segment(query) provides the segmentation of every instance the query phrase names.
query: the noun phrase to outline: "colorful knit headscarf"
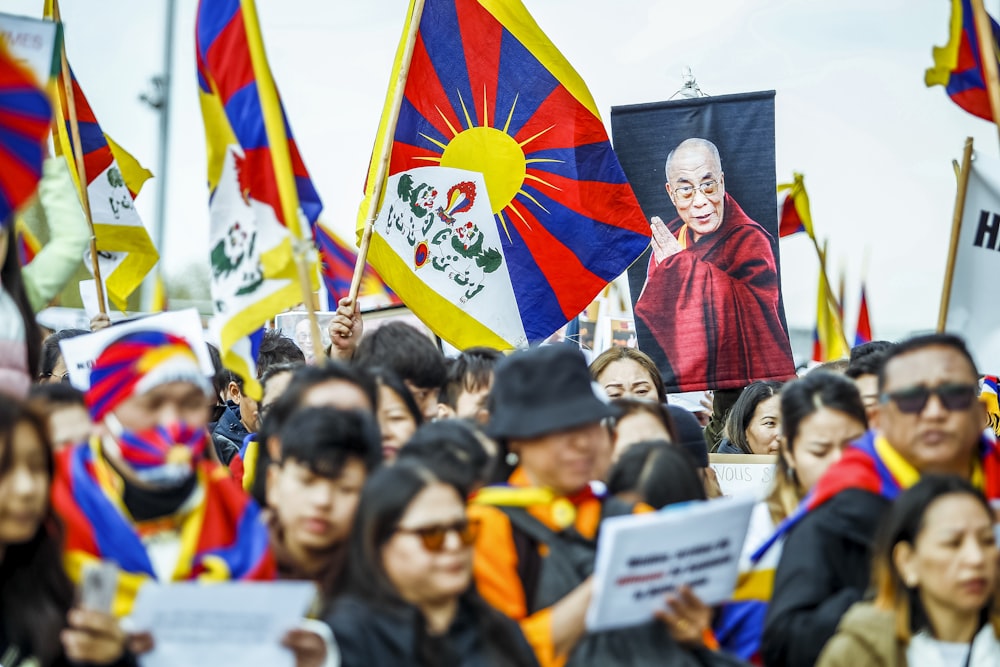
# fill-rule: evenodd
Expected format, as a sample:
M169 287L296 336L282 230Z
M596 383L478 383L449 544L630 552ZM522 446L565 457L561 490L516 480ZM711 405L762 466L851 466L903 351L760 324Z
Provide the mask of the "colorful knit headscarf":
M211 387L200 367L197 357L189 343L184 338L161 331L140 331L125 335L109 344L96 359L90 375L90 387L86 394L86 402L94 422L98 422L122 402L135 394L143 394L160 385L174 381L189 382L202 388L207 394L211 394Z

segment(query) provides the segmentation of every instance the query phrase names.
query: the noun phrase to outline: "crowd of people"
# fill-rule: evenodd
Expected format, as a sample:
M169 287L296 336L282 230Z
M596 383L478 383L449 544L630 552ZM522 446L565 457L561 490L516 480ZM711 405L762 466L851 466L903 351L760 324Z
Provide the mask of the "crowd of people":
M351 301L343 299L331 326L327 358L310 364L295 342L272 330L263 337L258 355L259 400L247 394L244 381L217 364L210 377L199 360L207 344L150 326L111 336L91 364L86 391L74 389L60 343L91 332L41 330L7 230L3 231L0 300L0 661L1 665L131 665L156 646L156 628L135 629L126 622L141 588L150 582L295 580L315 583L316 597L307 616L282 639L298 665L500 665L554 667L592 665L912 665L1000 665L1000 620L995 607L998 561L992 503L1000 499L1000 455L979 395L980 372L960 337L939 334L859 346L846 363L814 370L791 382L755 381L730 401L683 407L668 397L655 363L636 349L614 347L588 362L575 344L560 343L507 353L476 347L447 359L431 339L406 324L389 322L368 333ZM646 513L679 503L710 502L723 495L708 453L775 456L774 484L754 508L740 560L740 578L731 602L711 607L685 586L663 598L660 612L643 625L592 633L586 624L601 522L609 517ZM93 608L78 591L89 570L110 562L119 574L109 607Z

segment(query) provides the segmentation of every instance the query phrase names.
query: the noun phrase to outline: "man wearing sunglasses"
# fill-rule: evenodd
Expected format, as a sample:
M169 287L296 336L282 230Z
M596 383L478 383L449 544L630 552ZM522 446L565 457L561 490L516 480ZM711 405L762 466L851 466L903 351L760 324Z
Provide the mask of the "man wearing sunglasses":
M710 388L738 389L757 379L784 380L794 376L794 363L779 306L780 294L772 237L762 226L748 217L726 190L719 151L711 141L694 137L679 144L666 158L666 190L679 216L668 224L657 217L652 217L652 249L646 282L635 308L641 340L646 329L663 355L653 354L663 371L665 383L682 391Z
M987 423L985 407L978 399L978 371L962 339L944 334L917 337L903 342L887 353L877 381L881 405L877 429L850 445L803 502L803 508L778 529L789 533L777 572L763 637L763 659L769 667L813 664L847 609L862 598L870 580L870 551L879 522L895 498L926 474L952 474L968 479L992 500L1000 498L1000 454L993 438L983 434Z

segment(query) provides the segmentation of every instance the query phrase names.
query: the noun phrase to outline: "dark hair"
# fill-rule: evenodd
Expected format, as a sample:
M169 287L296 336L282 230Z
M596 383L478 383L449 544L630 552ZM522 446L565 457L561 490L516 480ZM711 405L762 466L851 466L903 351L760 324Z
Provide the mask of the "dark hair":
M7 643L29 650L44 666L52 665L62 656L59 634L66 624L66 616L73 603L73 587L63 568L61 548L62 530L49 503L44 519L35 535L25 543L5 545L0 566L0 611L4 620ZM11 445L17 425L26 424L33 430L42 444L49 481L53 474L52 448L43 418L25 406L0 396L0 478L8 472L12 460Z
M297 363L305 364L305 355L292 339L284 335L278 329L266 329L258 352L256 368L257 377L261 379L270 367L279 364Z
M362 391L374 409L377 404L377 395L374 380L363 370L330 360L322 366L298 366L293 372L293 376L286 390L271 406L262 420L257 435L257 459L251 493L256 500L263 505L266 501L266 476L265 472L272 461L268 452L267 443L271 436L277 435L287 420L299 409L303 396L313 387L332 381L341 381L354 385Z
M651 357L637 349L626 347L613 346L596 357L589 366L591 377L596 381L611 363L624 360L631 360L638 364L650 375L653 386L656 392L658 402L662 403L667 401L664 383L660 372Z
M0 288L6 291L10 295L17 307L23 322L26 348L26 367L29 374L39 368L41 353L41 332L36 322L32 308L25 289L17 249L18 244L11 223L5 232L0 230L0 234L8 234L7 249L0 275Z
M223 396L228 393L228 384L234 379L235 375L223 366L219 349L214 344L206 343L213 366L214 372L212 380L217 402Z
M475 425L460 419L451 419L427 423L419 427L412 437L400 451L397 460L412 459L432 463L449 482L463 490L463 496L467 496L478 485L485 484L489 479L493 461L480 441Z
M418 427L423 423L423 415L421 410L409 389L400 377L391 369L387 367L376 366L367 368L377 387L385 387L397 394L404 404Z
M494 368L503 357L502 353L495 349L487 347L472 347L465 350L459 355L448 363L447 372L443 390L444 402L452 408L456 410L458 398L463 391L475 391L489 386L492 380Z
M308 407L296 411L284 424L277 435L281 443L282 461L291 459L309 467L314 474L332 479L338 478L349 459L354 458L360 460L368 472L376 468L382 460L381 441L377 424L371 414L356 410L340 410L330 407Z
M355 352L352 361L355 365L363 367L382 366L390 368L403 379L421 388L439 388L444 384L446 377L445 357L430 339L415 328L402 322L389 322L364 335Z
M979 374L974 360L963 339L956 335L944 333L945 334L932 334L917 336L903 341L897 344L887 352L878 376L878 388L880 392L884 390L886 382L886 370L890 361L900 356L930 347L939 346L950 348L960 354L968 361L973 376L978 380Z
M725 424L724 431L725 437L745 454L753 454L746 436L746 431L759 404L777 394L781 391L782 383L775 381L755 381L744 389L730 411Z
M814 369L802 378L786 383L781 392L782 433L784 437L780 447L789 454L793 451L802 421L823 408L839 411L856 420L867 430L868 425L866 412L856 385L843 375ZM774 482L766 501L773 520L778 523L790 515L801 502L808 490L801 488L786 458L784 455L778 457Z
M898 544L906 542L913 545L924 528L924 521L928 510L937 500L950 495L964 495L975 499L992 521L993 513L986 498L967 481L957 476L945 475L924 475L915 485L901 494L893 503L880 524L875 541L872 572L872 587L875 591L875 606L885 610L894 611L896 615L896 635L901 642L907 643L913 633L926 628L929 624L917 589L910 589L903 580L894 563L893 552ZM1000 628L1000 616L994 598L989 607L983 610L984 620L992 621L995 634Z
M44 411L53 406L77 406L86 407L84 393L67 383L46 383L33 385L30 390L27 400L30 404Z
M896 344L886 341L873 341L856 347L851 350L850 364L844 374L849 378L856 379L864 375L879 375L889 352L894 348Z
M432 484L443 483L452 487L461 499L462 490L450 482L432 464L410 459L397 461L394 465L378 469L367 481L362 491L348 547L347 563L343 577L344 591L377 608L389 609L412 608L399 595L385 571L381 555L382 549L395 533L404 514L416 496ZM490 664L506 666L537 665L532 654L518 650L524 643L517 635L517 626L480 598L471 580L470 586L459 598L472 612ZM416 610L421 621L417 623L416 654L418 664L425 667L440 664L441 658L426 630L422 615Z
M609 493L633 492L639 494L643 501L656 509L675 503L707 499L703 481L693 457L682 448L661 440L640 442L630 447L622 454L609 473L608 489Z
M54 333L45 339L41 346L39 364L37 371L39 380L52 376L56 365L61 356L61 351L59 343L63 340L90 333L82 329L63 329Z
M298 368L302 365L300 364L288 362L289 363L277 363L269 366L260 376L260 383L263 389L267 382L274 377L283 373L294 373L297 368Z

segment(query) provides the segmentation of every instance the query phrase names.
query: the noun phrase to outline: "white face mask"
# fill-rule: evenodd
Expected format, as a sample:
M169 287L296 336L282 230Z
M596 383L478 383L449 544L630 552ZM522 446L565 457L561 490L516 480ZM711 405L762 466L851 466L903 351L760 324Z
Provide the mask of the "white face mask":
M104 449L117 460L127 465L137 480L145 484L162 487L177 487L189 480L195 471L195 464L204 450L207 435L204 429L194 429L180 422L155 426L140 432L126 430L112 411L105 416L104 422L111 436L103 438ZM169 460L176 457L181 460Z

